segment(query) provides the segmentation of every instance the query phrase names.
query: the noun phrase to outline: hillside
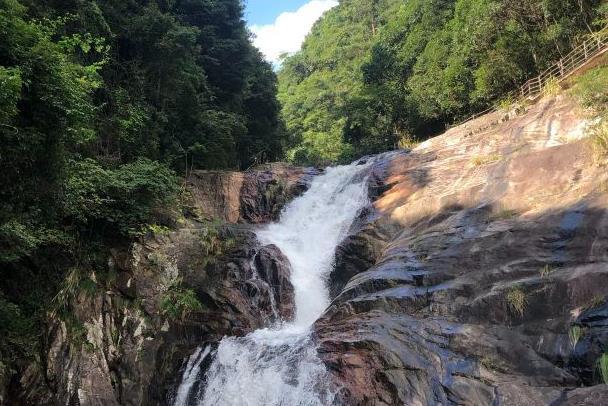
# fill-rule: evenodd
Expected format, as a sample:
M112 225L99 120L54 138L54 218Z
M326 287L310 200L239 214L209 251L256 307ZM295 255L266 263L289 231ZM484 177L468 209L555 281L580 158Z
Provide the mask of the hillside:
M470 0L404 1L396 0L343 0L317 23L306 40L301 51L285 60L279 75L279 98L283 106L282 113L291 138L288 157L295 162L324 162L347 161L363 154L384 151L441 133L450 124L505 99L511 91L564 55L580 38L591 31L594 23L602 28L606 9L597 1L585 2L528 0L524 1L498 0L488 1Z
M608 347L606 326L608 193L605 166L596 164L590 121L570 95L546 96L521 115L505 120L505 112L485 116L420 144L410 152L393 155L377 168L383 192L374 202L376 213L362 219L356 232L341 244L331 279L335 299L316 325L321 347L320 353L340 388L340 399L346 404L596 405L606 403L608 391L599 363Z

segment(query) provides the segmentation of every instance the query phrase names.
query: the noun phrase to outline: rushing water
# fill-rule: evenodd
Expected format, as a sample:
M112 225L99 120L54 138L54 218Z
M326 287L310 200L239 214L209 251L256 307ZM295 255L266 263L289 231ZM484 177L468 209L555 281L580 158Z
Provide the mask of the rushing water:
M209 354L209 349L200 348L189 358L175 401L175 406L196 405L212 406L219 405L251 406L270 405L322 405L331 403L332 395L327 383L325 367L317 356L316 348L310 336L311 325L321 314L328 304L328 292L325 282L332 265L336 247L345 236L357 214L368 202L366 180L362 175L366 165L353 165L328 168L324 174L314 179L309 190L304 194L290 203L284 211L280 220L257 232L258 239L264 244L276 244L291 263L291 279L295 292L296 313L294 320L271 328L260 329L244 337L227 337L221 341L201 385L195 385L202 363Z

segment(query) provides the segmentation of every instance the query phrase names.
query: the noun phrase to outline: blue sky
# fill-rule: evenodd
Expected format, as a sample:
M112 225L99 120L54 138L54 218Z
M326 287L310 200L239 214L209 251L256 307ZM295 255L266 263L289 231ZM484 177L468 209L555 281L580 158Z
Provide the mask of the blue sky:
M245 17L249 25L264 25L273 23L278 16L283 12L290 11L295 11L309 1L307 0L245 0L246 9L245 12Z
M277 67L280 63L280 56L284 54L291 54L298 51L303 41L315 22L321 17L323 13L339 3L335 0L246 0L245 18L251 31L254 35L254 45L258 47L267 59Z

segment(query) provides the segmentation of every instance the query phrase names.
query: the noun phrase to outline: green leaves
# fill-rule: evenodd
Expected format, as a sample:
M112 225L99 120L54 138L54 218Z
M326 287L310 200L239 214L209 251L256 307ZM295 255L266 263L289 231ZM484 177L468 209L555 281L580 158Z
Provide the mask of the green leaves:
M310 158L314 164L319 156L332 161L347 159L348 152L339 154L319 152L319 148L329 151L337 145L345 151L350 148L358 155L392 149L402 134L410 134L420 139L443 131L448 124L482 110L509 94L527 79L545 68L570 48L571 42L587 30L594 18L605 18L606 10L598 1L584 2L536 0L410 0L406 2L394 0L349 0L332 9L316 24L299 53L285 59L280 77L279 94L288 131L292 134L290 157L299 162Z
M127 236L139 233L143 225L150 222L153 210L169 203L176 195L178 188L177 179L172 171L161 163L141 158L132 163L124 165L114 170L102 168L95 160L72 161L69 166L64 201L64 212L82 227L93 227L103 225L110 234L117 233Z
M200 311L204 308L198 299L195 292L190 289L186 289L181 285L181 281L177 281L176 283L169 287L168 291L162 296L160 304L161 311L164 316L173 321L184 321L188 315L194 312Z
M18 112L17 103L20 97L22 85L21 73L18 68L7 68L0 66L0 123L7 125Z

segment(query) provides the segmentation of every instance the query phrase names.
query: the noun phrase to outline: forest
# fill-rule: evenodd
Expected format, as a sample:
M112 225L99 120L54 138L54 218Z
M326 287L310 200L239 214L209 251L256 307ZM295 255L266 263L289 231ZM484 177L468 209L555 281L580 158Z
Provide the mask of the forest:
M285 133L279 118L275 73L251 42L243 17L243 7L239 0L179 0L175 1L111 0L0 0L0 367L35 357L40 339L41 325L66 272L76 268L85 274L104 269L108 248L144 234L148 225L161 224L167 216L162 211L181 196L180 179L190 169L243 169L255 163L281 159Z
M449 126L496 103L507 103L512 91L564 55L578 40L606 25L607 3L594 0L343 0L315 25L299 53L284 58L279 76L279 96L289 136L288 158L299 163L324 163L349 160L356 156L388 150L439 134Z

